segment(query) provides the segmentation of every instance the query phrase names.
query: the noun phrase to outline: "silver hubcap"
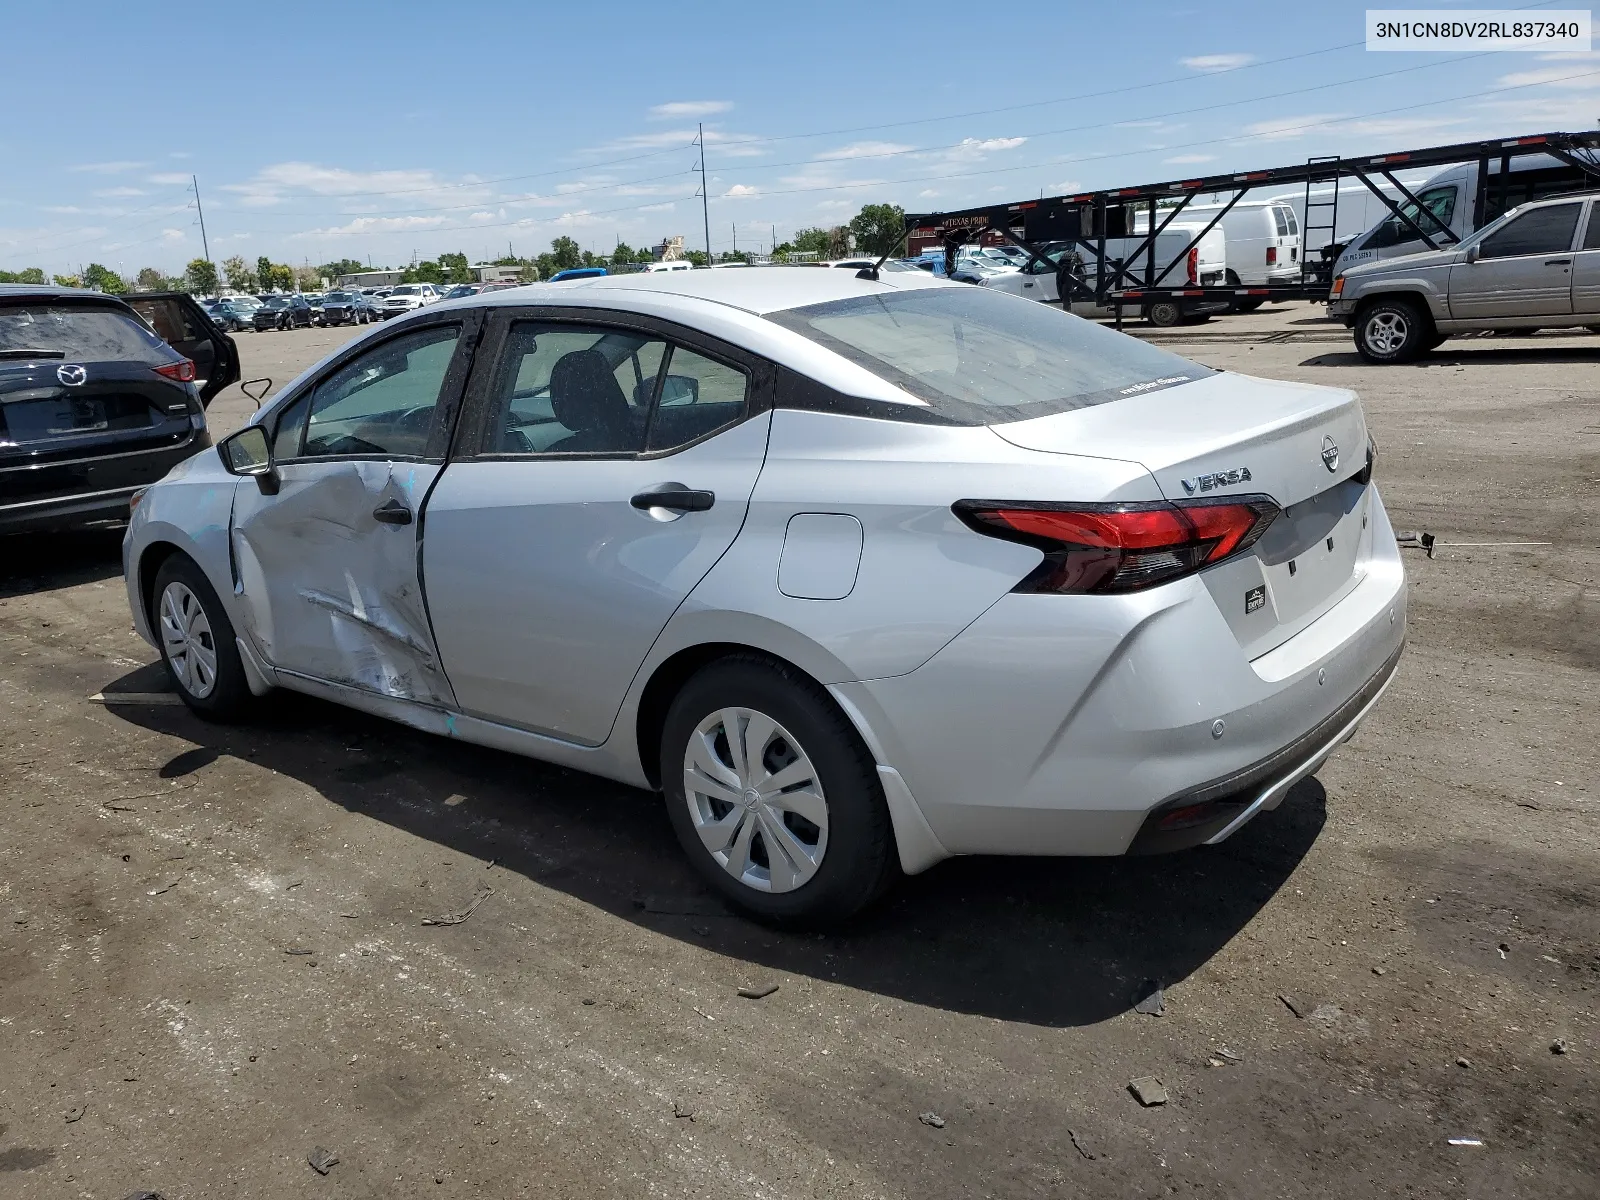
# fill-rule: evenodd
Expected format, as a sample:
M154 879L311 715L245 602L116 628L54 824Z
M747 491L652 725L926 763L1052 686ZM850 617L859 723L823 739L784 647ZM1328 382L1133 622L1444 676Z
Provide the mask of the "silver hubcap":
M771 718L750 708L725 708L703 719L690 738L684 757L685 794L692 823L708 852L732 877L757 890L781 894L801 887L815 875L825 855L828 832L828 809L820 779L806 752L788 731Z
M1366 322L1364 335L1367 346L1373 353L1386 356L1398 352L1405 342L1409 332L1408 322L1399 314L1389 310L1372 315Z
M206 698L215 687L217 672L217 650L209 621L196 595L182 582L172 582L163 590L160 607L160 625L164 651L176 679L188 693L198 699Z

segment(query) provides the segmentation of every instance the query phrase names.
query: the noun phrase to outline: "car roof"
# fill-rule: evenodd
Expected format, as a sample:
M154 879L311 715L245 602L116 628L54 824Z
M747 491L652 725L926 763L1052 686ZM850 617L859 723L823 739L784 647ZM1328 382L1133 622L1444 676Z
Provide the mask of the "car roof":
M63 287L54 285L16 284L0 284L0 300L19 299L63 299L123 304L122 298L88 289Z
M696 301L736 308L756 315L827 302L917 288L969 286L944 282L923 273L888 273L879 281L861 279L853 270L821 270L787 266L768 266L735 271L697 270L673 272L642 272L625 275L595 277L510 289L472 298L488 305L565 304L626 308L641 307L657 308L668 297L689 301L687 308L697 307Z

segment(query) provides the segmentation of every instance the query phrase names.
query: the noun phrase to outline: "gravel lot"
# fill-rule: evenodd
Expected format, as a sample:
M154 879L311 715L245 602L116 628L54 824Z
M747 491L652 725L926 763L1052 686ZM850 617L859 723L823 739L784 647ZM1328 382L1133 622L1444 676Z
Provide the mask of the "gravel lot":
M1411 550L1412 644L1396 683L1361 733L1284 804L1221 847L1153 861L955 860L907 883L850 934L780 935L718 911L694 883L654 797L564 770L440 740L292 695L249 727L206 726L175 704L98 704L95 693L165 688L153 654L129 629L115 532L0 543L0 796L0 1196L119 1198L146 1188L167 1197L931 1197L936 1196L1593 1197L1600 1186L1600 825L1600 337L1470 339L1411 367L1367 368L1318 309L1296 305L1150 336L1216 367L1359 389L1381 448L1377 473L1397 528L1432 529L1443 543L1432 561ZM354 333L347 329L239 335L247 375L287 377ZM235 388L211 409L219 436L251 410ZM1166 985L1164 1016L1130 1011L1145 979ZM1150 1075L1166 1087L1165 1106L1141 1108L1127 1084ZM426 925L490 889L464 923ZM323 1178L306 1161L318 1145L342 1160ZM736 989L770 982L779 990L752 1001Z

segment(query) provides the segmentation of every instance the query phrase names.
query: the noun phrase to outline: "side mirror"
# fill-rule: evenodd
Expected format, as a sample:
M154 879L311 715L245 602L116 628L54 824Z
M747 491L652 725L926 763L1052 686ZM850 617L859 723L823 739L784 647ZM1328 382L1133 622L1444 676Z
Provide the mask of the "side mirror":
M277 495L280 483L265 430L259 426L248 426L219 442L217 449L225 468L230 474L254 478L262 495Z
M1475 243L1466 249L1465 256L1465 261L1470 264L1478 261L1481 254L1481 243Z
M698 401L699 379L690 376L676 375L669 375L663 380L660 401L661 405L693 403Z

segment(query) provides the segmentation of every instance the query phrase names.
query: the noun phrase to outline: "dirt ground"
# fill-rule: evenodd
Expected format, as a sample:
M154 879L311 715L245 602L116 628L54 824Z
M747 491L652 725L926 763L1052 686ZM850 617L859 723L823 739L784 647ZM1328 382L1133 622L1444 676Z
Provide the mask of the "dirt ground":
M1393 1197L1593 1197L1600 1193L1600 584L1600 336L1454 340L1420 366L1367 368L1319 310L1300 304L1151 336L1216 367L1359 389L1381 448L1377 473L1396 526L1436 532L1436 558L1411 550L1411 645L1396 683L1359 735L1284 804L1220 847L1157 860L955 860L907 882L848 934L781 935L724 913L695 884L655 797L552 767L425 736L304 698L285 696L251 726L211 727L173 703L98 703L96 693L164 691L154 653L130 632L115 532L0 543L0 1197L117 1199L146 1188L172 1200L224 1197ZM239 335L247 375L286 377L353 333L336 330ZM1165 985L1165 1015L1130 1010L1143 980ZM251 410L235 391L212 407L219 434ZM1152 1075L1168 1103L1143 1109L1127 1085ZM427 925L490 890L465 922ZM306 1163L316 1146L340 1158L324 1178ZM752 1001L736 989L769 983L779 990Z

